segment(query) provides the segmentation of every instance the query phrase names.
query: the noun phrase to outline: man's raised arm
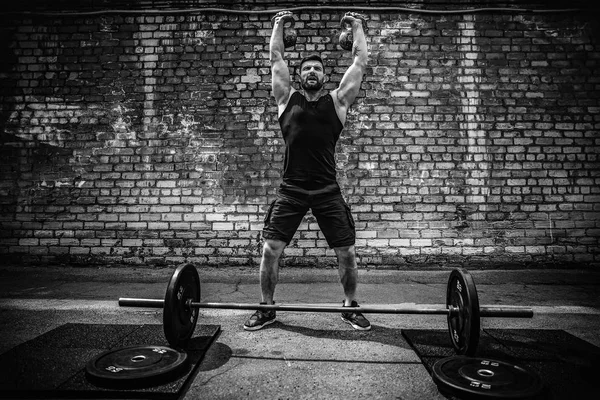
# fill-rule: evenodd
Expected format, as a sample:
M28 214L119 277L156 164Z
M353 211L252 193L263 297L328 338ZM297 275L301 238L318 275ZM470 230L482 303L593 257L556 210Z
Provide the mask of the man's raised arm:
M284 49L283 32L285 23L284 18L288 13L278 13L273 20L273 29L269 46L270 52L270 58L272 78L272 86L273 94L277 103L279 111L279 116L284 111L289 98L294 90L291 86L289 71L287 64L283 58Z
M342 23L346 23L351 25L353 40L352 52L353 62L344 75L339 86L335 91L335 98L338 108L338 115L344 124L347 111L358 95L363 77L366 71L368 61L367 46L362 21L347 13L342 19Z

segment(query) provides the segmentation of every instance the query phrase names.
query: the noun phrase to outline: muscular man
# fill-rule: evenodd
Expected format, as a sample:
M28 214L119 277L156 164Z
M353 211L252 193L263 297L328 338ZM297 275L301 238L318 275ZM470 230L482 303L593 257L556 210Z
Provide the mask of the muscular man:
M278 108L279 121L285 143L285 155L283 180L276 199L271 205L266 216L263 234L264 243L260 272L262 299L261 304L273 304L273 297L278 279L279 259L285 248L290 242L307 211L311 209L329 245L335 251L339 266L339 274L345 295L343 306L358 307L355 297L358 277L355 250L355 234L354 221L336 180L335 147L345 123L348 110L358 94L367 63L367 47L361 21L348 14L342 20L351 25L354 40L352 52L353 62L344 75L338 88L327 94L323 87L325 77L323 61L317 54L302 59L298 71L301 91L292 88L288 66L284 60L283 23L280 16L276 16L270 43L270 57L272 76L272 89ZM258 311L243 324L245 330L257 330L275 321L275 311ZM370 330L371 324L360 312L342 313L342 320L361 330Z

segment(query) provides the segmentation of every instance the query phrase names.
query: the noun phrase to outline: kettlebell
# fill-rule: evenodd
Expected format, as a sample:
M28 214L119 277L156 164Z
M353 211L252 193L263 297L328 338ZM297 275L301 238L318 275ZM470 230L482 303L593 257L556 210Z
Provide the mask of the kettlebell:
M351 16L360 20L364 29L366 26L366 16L361 14L352 12L347 12L344 16L341 21L341 25L342 31L339 37L339 44L342 49L349 51L351 51L353 46L353 37L351 24L344 21L345 16Z
M278 17L282 17L282 21L284 25L283 41L285 48L291 48L296 45L297 37L297 32L293 28L295 24L295 20L293 14L288 11L283 11L276 14L271 21L274 26L274 20ZM286 24L290 24L287 27Z

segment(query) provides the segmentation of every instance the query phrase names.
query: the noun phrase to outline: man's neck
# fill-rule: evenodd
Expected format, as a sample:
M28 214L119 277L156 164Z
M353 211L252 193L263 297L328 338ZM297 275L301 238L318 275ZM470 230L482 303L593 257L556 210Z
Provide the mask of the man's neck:
M304 90L302 91L304 96L307 100L311 102L316 101L325 94L325 92L322 88L317 91L308 91Z

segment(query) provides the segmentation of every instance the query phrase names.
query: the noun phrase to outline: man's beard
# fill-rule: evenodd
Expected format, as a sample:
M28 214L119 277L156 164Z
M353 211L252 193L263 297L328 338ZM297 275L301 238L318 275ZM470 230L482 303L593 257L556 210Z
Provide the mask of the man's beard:
M302 83L302 88L307 91L316 91L320 90L323 86L323 83L319 81L317 77L314 77L314 81L311 80L309 83L309 78L305 79Z

